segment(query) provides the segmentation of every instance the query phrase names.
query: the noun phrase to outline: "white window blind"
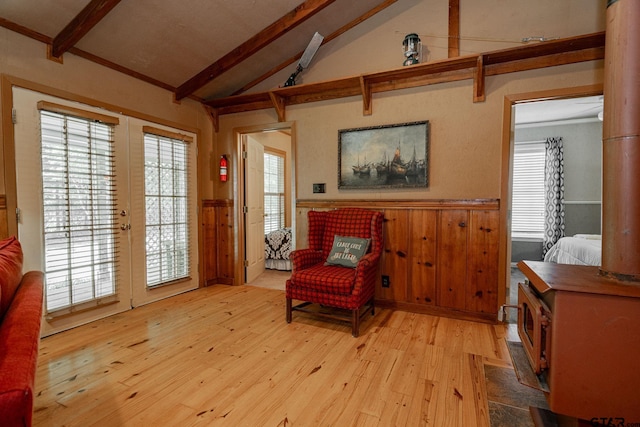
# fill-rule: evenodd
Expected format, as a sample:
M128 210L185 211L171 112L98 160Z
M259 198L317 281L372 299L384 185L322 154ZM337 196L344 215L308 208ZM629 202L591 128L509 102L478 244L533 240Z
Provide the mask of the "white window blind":
M144 132L145 170L146 258L146 273L147 287L154 287L190 277L190 237L188 223L188 199L187 184L189 180L190 169L187 143L183 140Z
M544 234L545 188L545 142L538 142L516 143L514 147L513 180L512 205L512 237L542 238Z
M115 186L113 125L90 119L41 109L40 113L41 131L41 157L43 196L43 220L46 288L45 295L45 308L47 313L66 311L68 312L103 303L109 303L117 298L117 260L116 191Z
M283 156L264 152L264 184L265 234L284 227L285 219L284 160Z

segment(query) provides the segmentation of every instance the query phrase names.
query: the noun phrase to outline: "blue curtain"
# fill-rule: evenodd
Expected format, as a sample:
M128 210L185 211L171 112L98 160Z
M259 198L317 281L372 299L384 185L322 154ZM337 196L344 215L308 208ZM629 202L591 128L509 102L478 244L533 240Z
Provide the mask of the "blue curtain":
M543 257L550 248L562 237L564 237L565 221L564 194L564 166L563 141L561 137L548 138L545 143L546 150L545 161L545 226L543 244Z

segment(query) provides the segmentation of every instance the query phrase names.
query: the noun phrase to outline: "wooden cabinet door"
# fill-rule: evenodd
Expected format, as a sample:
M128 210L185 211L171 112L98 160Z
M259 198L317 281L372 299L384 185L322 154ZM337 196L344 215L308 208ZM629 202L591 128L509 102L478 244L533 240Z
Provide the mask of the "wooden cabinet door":
M499 222L499 211L489 211L473 210L471 214L469 230L469 251L468 278L465 307L467 311L482 313L498 313L498 286Z
M467 253L468 249L467 240L468 236L469 214L468 210L441 210L439 217L437 251L437 306L465 310L465 297L467 277Z
M409 212L410 233L409 238L410 242L409 253L409 282L407 300L408 303L435 305L436 301L436 243L437 211L433 210L413 210Z

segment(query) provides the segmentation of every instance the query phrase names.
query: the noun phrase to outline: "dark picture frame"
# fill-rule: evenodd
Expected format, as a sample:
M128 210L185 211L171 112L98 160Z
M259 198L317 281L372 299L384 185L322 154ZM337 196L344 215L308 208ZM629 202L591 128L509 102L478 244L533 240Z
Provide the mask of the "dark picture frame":
M427 188L429 183L429 163L428 159L429 145L429 121L418 121L406 123L338 130L338 189L395 188Z

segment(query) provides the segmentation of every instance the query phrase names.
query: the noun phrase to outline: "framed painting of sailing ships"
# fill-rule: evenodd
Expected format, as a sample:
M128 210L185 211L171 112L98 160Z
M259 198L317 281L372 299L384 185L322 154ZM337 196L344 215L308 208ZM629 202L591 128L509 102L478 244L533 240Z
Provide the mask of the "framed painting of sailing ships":
M403 188L428 187L429 165L428 161L429 141L429 121L424 121L398 124L339 130L338 159L338 189L390 188Z

